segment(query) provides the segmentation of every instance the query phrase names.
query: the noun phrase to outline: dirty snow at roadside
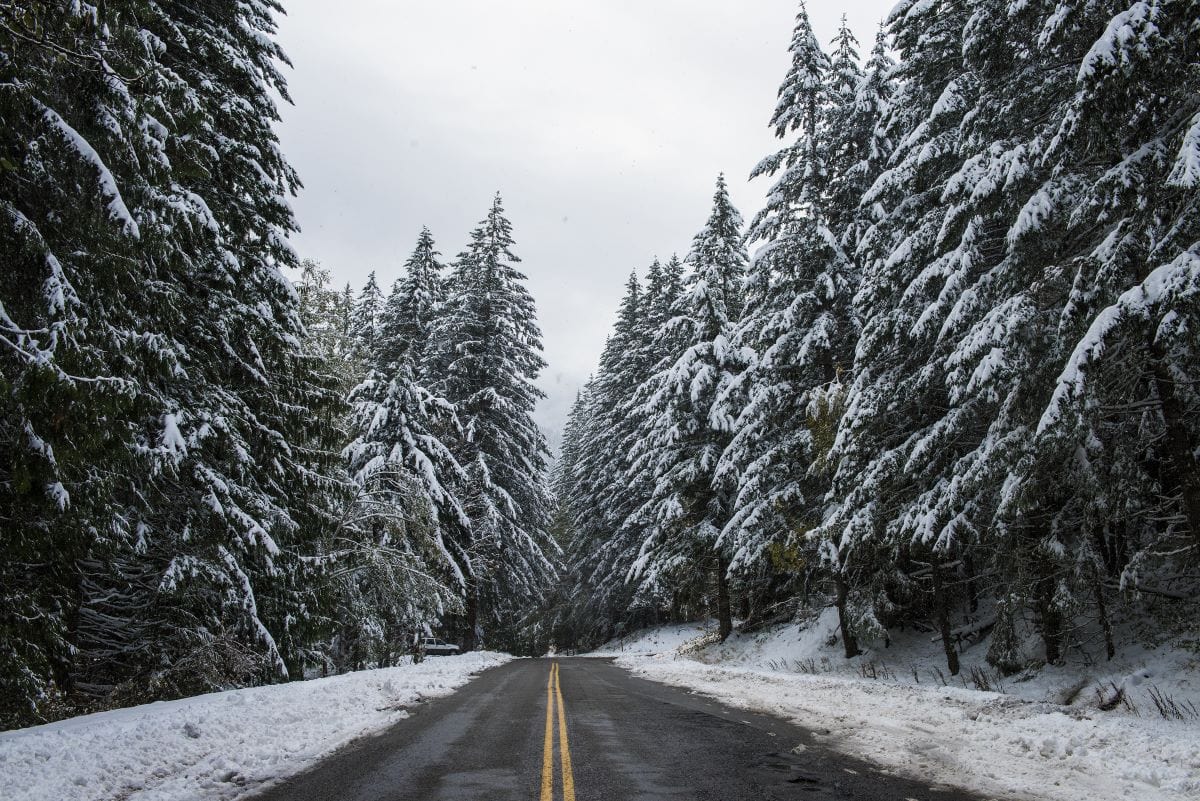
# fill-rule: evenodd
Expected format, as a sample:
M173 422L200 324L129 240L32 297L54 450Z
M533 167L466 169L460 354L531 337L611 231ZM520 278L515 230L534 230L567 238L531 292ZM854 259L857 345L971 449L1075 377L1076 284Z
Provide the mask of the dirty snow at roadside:
M5 801L176 801L203 799L226 801L243 797L303 769L355 738L383 730L408 716L407 708L423 700L448 695L482 670L507 662L511 656L479 652L452 657L430 658L420 664L359 672L328 678L224 692L82 716L47 725L0 733L0 783Z
M1200 798L1200 720L1164 720L1151 708L1142 708L1138 717L1121 710L1106 713L1097 709L1089 686L1072 706L1049 701L1051 678L1037 677L1014 693L987 692L912 680L894 651L890 680L863 678L848 671L808 673L788 670L782 653L820 653L824 647L799 647L795 626L702 649L682 648L695 659L678 653L676 631L640 632L629 651L619 656L606 646L604 655L617 655L617 663L646 678L688 688L726 704L786 718L810 730L829 747L861 757L903 775L977 791L989 798L1029 801L1125 801L1182 801ZM1174 673L1173 689L1196 675L1150 661L1144 674ZM656 651L649 645L654 639L673 645Z

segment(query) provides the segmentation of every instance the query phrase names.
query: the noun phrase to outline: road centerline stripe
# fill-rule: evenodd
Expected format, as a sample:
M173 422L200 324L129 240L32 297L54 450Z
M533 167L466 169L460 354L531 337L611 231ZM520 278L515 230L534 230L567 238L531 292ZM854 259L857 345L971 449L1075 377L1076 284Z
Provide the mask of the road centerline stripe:
M554 665L554 680L557 703L561 772L563 791L563 801L575 801L575 789L566 722L564 705L559 676L559 667L557 661Z
M547 689L543 758L541 781L540 801L553 801L553 717L552 713L553 707L554 669L552 666L548 680Z

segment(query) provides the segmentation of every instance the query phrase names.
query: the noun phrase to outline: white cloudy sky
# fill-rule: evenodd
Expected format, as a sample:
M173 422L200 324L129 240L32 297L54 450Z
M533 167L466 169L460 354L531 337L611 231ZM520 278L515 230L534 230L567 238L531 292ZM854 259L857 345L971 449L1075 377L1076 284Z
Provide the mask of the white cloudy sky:
M385 289L397 277L421 227L428 224L447 259L459 252L497 190L502 192L531 290L537 300L550 366L540 382L548 395L538 417L553 439L578 388L595 365L628 273L672 252L685 253L692 236L706 218L716 175L725 171L734 201L748 218L759 206L766 185L744 180L752 166L777 146L766 124L790 59L786 51L798 1L778 0L283 0L289 14L281 23L279 38L295 65L288 78L295 106L285 108L279 136L306 187L294 204L302 230L294 242L302 257L316 258L332 270L336 281L360 287L374 269ZM894 0L849 0L840 4L809 2L809 10L818 38L829 43L844 11L865 52Z

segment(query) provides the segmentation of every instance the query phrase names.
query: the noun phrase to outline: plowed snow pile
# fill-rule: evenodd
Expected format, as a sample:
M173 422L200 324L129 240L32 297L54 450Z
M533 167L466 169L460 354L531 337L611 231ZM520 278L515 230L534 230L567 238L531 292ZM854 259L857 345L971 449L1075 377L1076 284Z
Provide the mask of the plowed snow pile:
M511 657L494 653L478 652L452 657L429 658L420 664L358 672L335 677L217 693L83 716L46 725L0 733L0 785L4 801L179 801L200 799L225 801L246 796L305 768L350 741L384 729L409 715L404 709L422 700L448 695L480 671L507 662Z
M1195 657L1181 651L1141 651L1091 668L1051 669L1007 680L993 673L1005 692L975 690L972 680L940 675L927 643L894 641L891 648L846 661L829 646L829 620L808 627L786 626L756 635L736 635L724 644L703 646L703 640L679 643L685 628L674 626L637 633L623 643L611 643L596 655L617 656L617 663L646 678L685 687L730 705L786 718L816 733L830 747L868 759L895 772L930 781L972 789L992 798L1025 801L1126 801L1190 801L1200 797L1200 716L1171 721L1160 715L1150 695L1151 689L1185 708L1196 703L1200 680ZM1096 687L1125 687L1132 705L1101 712ZM970 650L964 657L964 675L977 663Z

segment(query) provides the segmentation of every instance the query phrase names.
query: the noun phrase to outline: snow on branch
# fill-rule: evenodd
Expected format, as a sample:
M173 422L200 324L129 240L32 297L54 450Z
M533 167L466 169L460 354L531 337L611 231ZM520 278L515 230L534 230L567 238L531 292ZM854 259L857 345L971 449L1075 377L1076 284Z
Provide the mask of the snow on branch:
M120 223L124 233L134 238L140 238L140 229L127 207L121 195L115 178L101 157L88 141L71 126L55 111L34 99L33 103L41 109L43 117L48 124L60 133L67 143L81 158L98 172L97 184L102 194L108 202L107 207L111 216Z
M1103 357L1109 337L1120 326L1129 319L1149 320L1155 308L1165 301L1186 294L1200 293L1200 254L1186 250L1170 263L1158 267L1140 284L1126 291L1111 305L1103 310L1096 316L1084 337L1078 342L1064 369L1059 376L1051 401L1042 416L1037 429L1038 436L1059 422L1068 400L1081 396L1085 390L1087 369Z

